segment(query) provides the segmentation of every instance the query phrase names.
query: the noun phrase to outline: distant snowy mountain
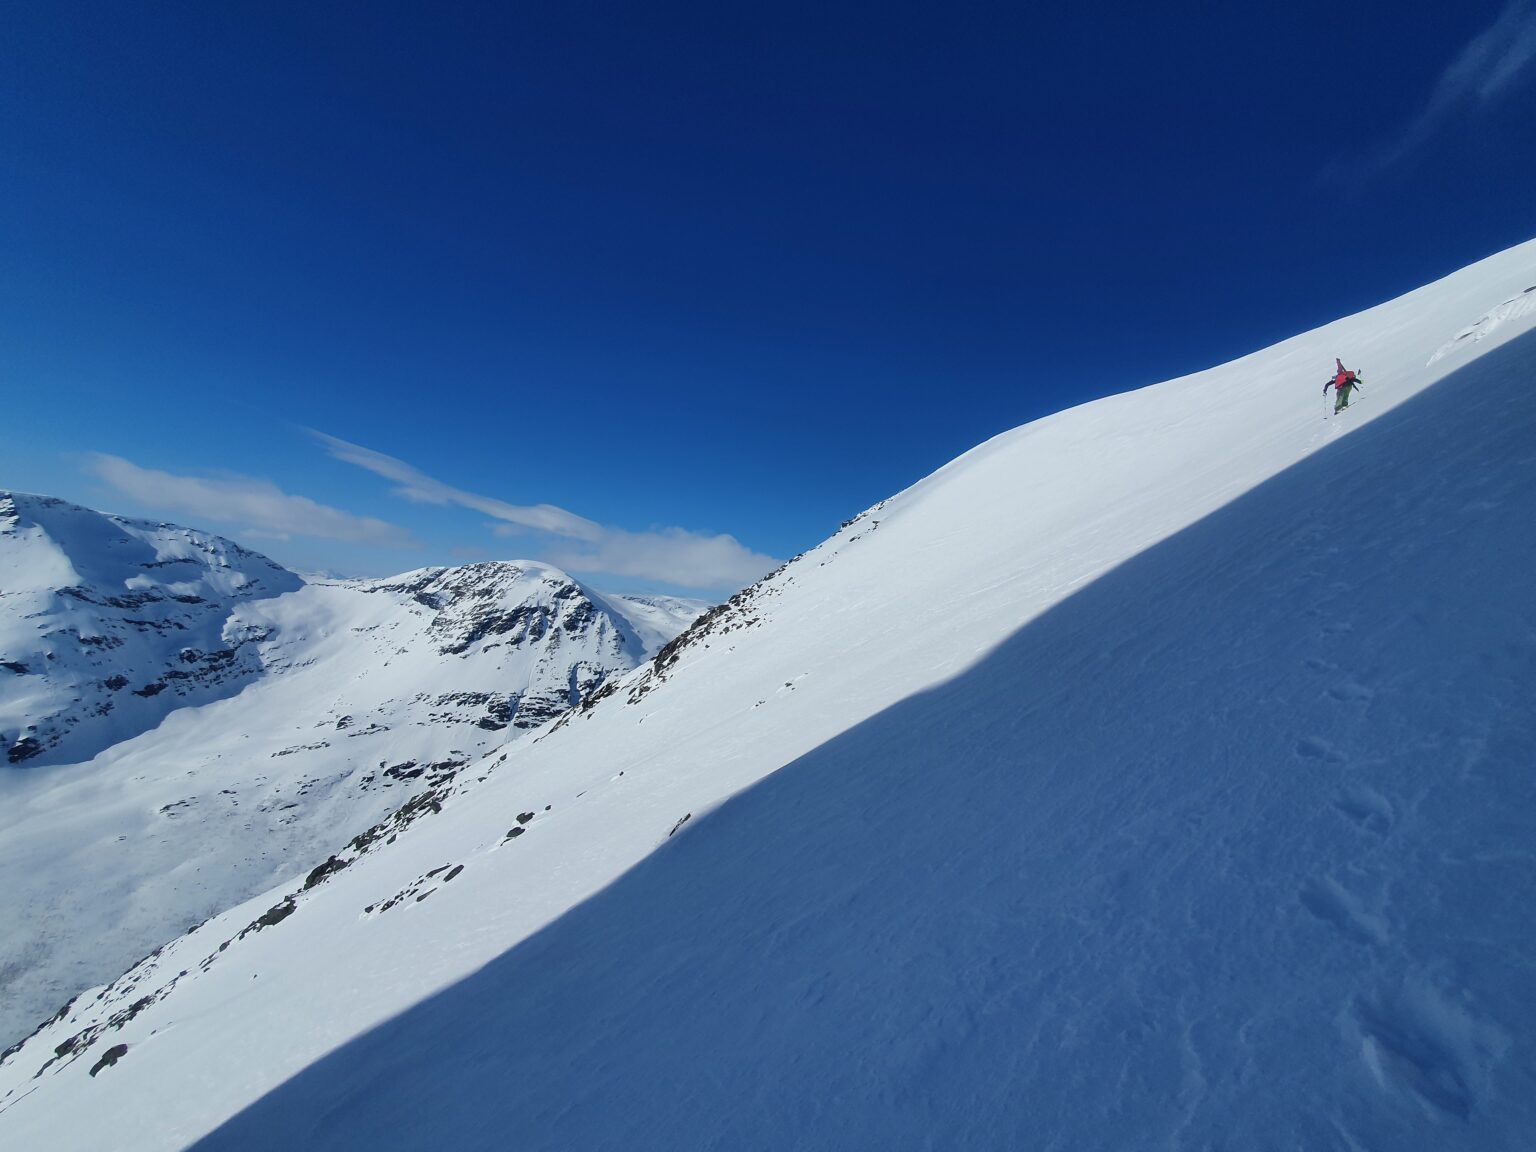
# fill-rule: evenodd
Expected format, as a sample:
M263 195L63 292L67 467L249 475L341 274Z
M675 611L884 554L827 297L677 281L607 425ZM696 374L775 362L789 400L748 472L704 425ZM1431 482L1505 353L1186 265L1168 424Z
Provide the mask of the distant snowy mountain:
M702 618L643 667L583 693L580 705L528 739L471 753L459 771L422 777L405 803L61 1010L0 1063L0 1137L8 1146L74 1149L1107 1148L1520 1150L1536 1127L1533 748L1536 744L1536 535L1536 312L1506 307L1536 289L1536 243L1528 243L1391 302L1214 369L1054 415L997 437L855 519L823 544ZM1363 399L1337 420L1319 406L1335 355L1365 372Z
M533 730L652 655L706 606L664 597L603 597L549 566L524 561L426 569L385 580L309 583L228 541L172 525L143 525L37 496L0 496L0 638L0 718L15 767L0 773L0 923L0 1038L15 1039L61 999L113 975L157 944L273 883L381 818L412 788L449 779L510 734Z
M226 623L236 605L289 592L303 586L299 577L228 540L190 529L106 515L50 498L0 491L0 747L10 764L47 764L86 759L113 743L151 728L173 709L235 693L261 670L248 636L226 635Z

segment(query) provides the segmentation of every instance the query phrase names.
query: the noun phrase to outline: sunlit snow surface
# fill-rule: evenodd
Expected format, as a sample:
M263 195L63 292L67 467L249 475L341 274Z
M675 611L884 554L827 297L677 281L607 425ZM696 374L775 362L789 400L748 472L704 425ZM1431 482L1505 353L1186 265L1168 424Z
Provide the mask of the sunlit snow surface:
M1536 282L1536 244L1526 244L1396 301L1209 372L1082 407L1000 436L862 517L718 618L660 674L642 670L586 713L488 760L431 814L305 892L301 878L212 921L48 1026L0 1069L0 1138L17 1147L228 1148L1153 1148L1522 1149L1536 1126L1536 929L1536 592L1536 342L1529 313L1431 363L1445 342ZM1336 354L1364 372L1363 396L1341 419L1327 418L1321 387Z

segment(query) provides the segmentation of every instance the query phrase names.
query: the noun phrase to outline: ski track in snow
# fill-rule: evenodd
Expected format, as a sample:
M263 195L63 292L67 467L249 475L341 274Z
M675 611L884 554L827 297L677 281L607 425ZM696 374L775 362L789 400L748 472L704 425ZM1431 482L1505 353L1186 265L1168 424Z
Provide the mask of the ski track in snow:
M1536 901L1536 708L1536 536L1536 335L1522 316L1432 362L1433 349L1536 276L1532 243L1390 303L1201 375L1092 404L998 437L882 505L715 618L709 630L558 727L476 764L432 814L312 887L284 886L217 918L50 1024L0 1067L0 1136L20 1147L375 1148L1138 1148L1519 1150L1536 1126L1536 938L1528 912ZM1366 370L1369 402L1325 422L1313 404L1335 351Z

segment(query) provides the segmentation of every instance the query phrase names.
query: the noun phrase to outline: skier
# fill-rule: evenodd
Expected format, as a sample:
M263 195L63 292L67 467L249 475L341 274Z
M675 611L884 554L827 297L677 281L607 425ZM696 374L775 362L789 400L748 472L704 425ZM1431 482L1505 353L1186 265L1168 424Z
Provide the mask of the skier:
M1359 389L1360 374L1353 370L1346 369L1339 358L1336 358L1336 373L1325 383L1323 391L1325 395L1330 387L1334 389L1336 394L1334 415L1348 407L1349 392Z

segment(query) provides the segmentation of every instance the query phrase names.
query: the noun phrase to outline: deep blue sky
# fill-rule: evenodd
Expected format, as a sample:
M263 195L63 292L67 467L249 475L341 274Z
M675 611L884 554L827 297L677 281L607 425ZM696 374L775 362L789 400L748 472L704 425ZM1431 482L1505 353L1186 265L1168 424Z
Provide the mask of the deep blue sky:
M1070 404L1206 367L1367 306L1536 234L1536 1L1349 5L1293 2L1243 5L541 4L14 4L0 13L0 484L222 530L294 566L376 574L477 556L535 556L581 567L598 587L727 590L994 433ZM557 535L518 529L544 503ZM708 538L728 532L755 558Z

